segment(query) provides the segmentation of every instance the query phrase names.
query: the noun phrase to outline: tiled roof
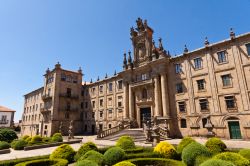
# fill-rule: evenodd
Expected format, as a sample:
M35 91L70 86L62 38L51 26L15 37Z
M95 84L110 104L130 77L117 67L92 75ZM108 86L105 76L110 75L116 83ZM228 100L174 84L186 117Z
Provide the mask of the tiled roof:
M0 105L0 112L17 112L6 107Z

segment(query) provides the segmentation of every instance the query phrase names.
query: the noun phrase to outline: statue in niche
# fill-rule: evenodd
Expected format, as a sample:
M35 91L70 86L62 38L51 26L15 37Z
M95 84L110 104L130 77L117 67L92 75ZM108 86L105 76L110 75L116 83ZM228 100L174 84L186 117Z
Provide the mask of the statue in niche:
M143 60L145 57L146 52L145 45L144 43L140 43L139 45L138 43L138 56L140 60Z

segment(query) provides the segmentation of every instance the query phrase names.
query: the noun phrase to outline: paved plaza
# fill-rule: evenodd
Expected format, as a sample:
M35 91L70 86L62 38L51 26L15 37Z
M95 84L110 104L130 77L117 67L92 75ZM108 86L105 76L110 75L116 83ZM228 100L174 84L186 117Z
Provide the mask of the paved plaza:
M50 148L45 148L33 150L25 151L21 150L21 151L11 149L11 153L5 154L1 154L0 156L0 160L7 160L11 159L22 158L38 156L47 155L52 153L57 147L48 147ZM115 141L103 140L96 140L96 136L84 136L82 143L71 144L72 148L74 148L74 150L78 150L81 145L82 144L86 142L91 141L95 143L98 147L111 146L115 145L116 142ZM230 148L250 148L250 141L232 140L223 140L229 149ZM174 139L170 140L166 140L170 143L176 145L182 140L180 139ZM196 141L204 145L207 139L205 138L195 138ZM140 146L149 147L152 145L150 144L146 144L142 142L136 142L136 145Z

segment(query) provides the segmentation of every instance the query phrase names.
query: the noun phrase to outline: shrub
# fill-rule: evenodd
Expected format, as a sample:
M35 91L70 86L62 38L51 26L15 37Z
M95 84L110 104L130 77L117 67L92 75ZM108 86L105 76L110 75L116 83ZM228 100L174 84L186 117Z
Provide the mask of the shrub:
M36 135L34 136L33 136L29 142L29 144L33 145L31 144L37 144L42 143L43 139L40 135Z
M23 150L24 148L27 144L27 142L21 139L22 140L15 140L11 143L11 147L15 150Z
M135 145L133 138L129 136L124 136L120 137L116 143L116 147L117 146L125 150L131 149L135 149L136 148Z
M123 161L121 162L120 162L114 165L115 166L135 166L137 165L130 163L132 162L127 161Z
M250 149L241 149L238 153L245 158L249 160L250 160Z
M106 147L98 148L98 150L97 151L102 154L104 154L109 148L116 147L114 146L110 146Z
M67 144L63 144L61 145L54 150L50 156L50 159L65 159L69 161L70 162L72 162L74 158L75 153L74 149L69 145Z
M172 145L167 142L160 142L159 145L158 143L154 149L154 152L158 153L162 155L166 158L175 158L177 154L175 149L173 145Z
M215 154L223 152L227 147L223 141L221 141L221 139L214 137L209 139L208 140L205 145L209 150L211 153Z
M64 159L41 159L39 160L35 160L24 162L17 164L15 165L18 166L46 166L44 165L49 166L66 166L68 165L68 161Z
M226 161L218 159L210 159L206 161L199 166L236 166L234 164L228 161Z
M202 156L198 156L196 157L194 166L199 166L204 162L212 158L209 156L210 157L206 156L200 155Z
M135 159L126 160L129 161L134 164L138 166L152 165L161 166L185 166L185 164L180 161L170 159L158 158L139 158Z
M29 135L25 135L22 137L23 140L27 140L25 139L30 138L30 136Z
M143 152L144 148L142 147L135 147L134 149L130 149L124 150L126 154L127 153L139 153Z
M99 165L102 165L104 159L103 158L103 154L100 153L96 151L92 150L89 151L82 156L80 157L78 161L84 160L88 160L93 161Z
M81 160L83 161L79 161L74 165L77 166L98 166L98 164L92 161L88 160Z
M52 141L55 142L63 142L63 138L61 133L55 133L52 137Z
M109 149L104 153L104 163L111 166L112 165L113 165L120 161L124 158L125 154L124 150L119 147L113 147Z
M142 153L136 153L132 154L134 153L128 154L127 153L124 157L124 159L128 159L139 158L158 158L162 157L162 155L158 153L152 152L144 152Z
M97 151L98 150L96 145L92 142L87 142L81 146L77 152L74 158L75 160L76 161L87 152L91 150L93 150Z
M5 128L1 129L0 130L0 141L4 141L9 142L9 143L13 141L13 140L18 138L16 132L13 130Z
M213 158L218 159L219 159L232 162L234 164L237 166L246 166L250 165L250 164L249 160L248 160L239 154L238 153L230 152L225 152L218 154Z
M28 143L30 142L32 138L30 137L29 137L25 139L22 139Z
M178 145L177 148L177 153L180 154L181 154L184 148L189 144L193 142L195 142L195 140L193 138L189 137L184 137Z
M34 160L43 159L48 159L49 157L49 155L46 155L42 156L38 156L25 158L15 159L0 161L0 166L14 166L19 163L22 162Z
M182 152L182 156L181 156L184 163L185 163L189 166L191 166L195 164L195 161L197 156L201 156L210 157L211 155L211 154L208 149L204 146L196 142L193 142L191 143L184 148Z
M4 141L0 141L0 150L7 149L11 148L10 147L10 144L9 143Z
M42 143L43 142L47 143L52 141L52 138L50 137L43 137Z

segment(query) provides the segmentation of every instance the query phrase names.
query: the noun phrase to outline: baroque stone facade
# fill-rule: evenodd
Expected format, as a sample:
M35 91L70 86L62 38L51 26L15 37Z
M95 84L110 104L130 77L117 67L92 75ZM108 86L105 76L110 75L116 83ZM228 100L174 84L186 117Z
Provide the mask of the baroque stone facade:
M208 132L206 126L213 126L213 131L216 136L229 139L250 139L250 104L249 100L250 86L250 33L237 36L231 30L229 39L212 44L211 45L206 37L203 47L190 52L185 45L183 54L175 57L171 56L169 52L165 50L160 39L157 47L153 39L153 29L149 27L146 20L144 21L138 18L136 28L131 28L130 32L133 48L133 55L124 53L123 64L123 71L116 73L111 77L106 76L103 80L98 79L97 81L88 83L82 83L82 71L80 70L75 72L62 69L60 64L56 64L55 69L47 71L45 75L44 87L25 95L25 101L22 126L22 135L31 134L32 128L36 134L49 135L59 131L60 124L62 124L63 133L67 134L69 122L73 120L73 128L75 134L85 133L86 134L93 134L100 130L105 130L116 126L123 121L130 121L133 127L143 127L143 122L148 119L153 118L160 124L167 122L169 126L169 133L171 138L186 136L206 136ZM39 97L35 100L37 93Z

